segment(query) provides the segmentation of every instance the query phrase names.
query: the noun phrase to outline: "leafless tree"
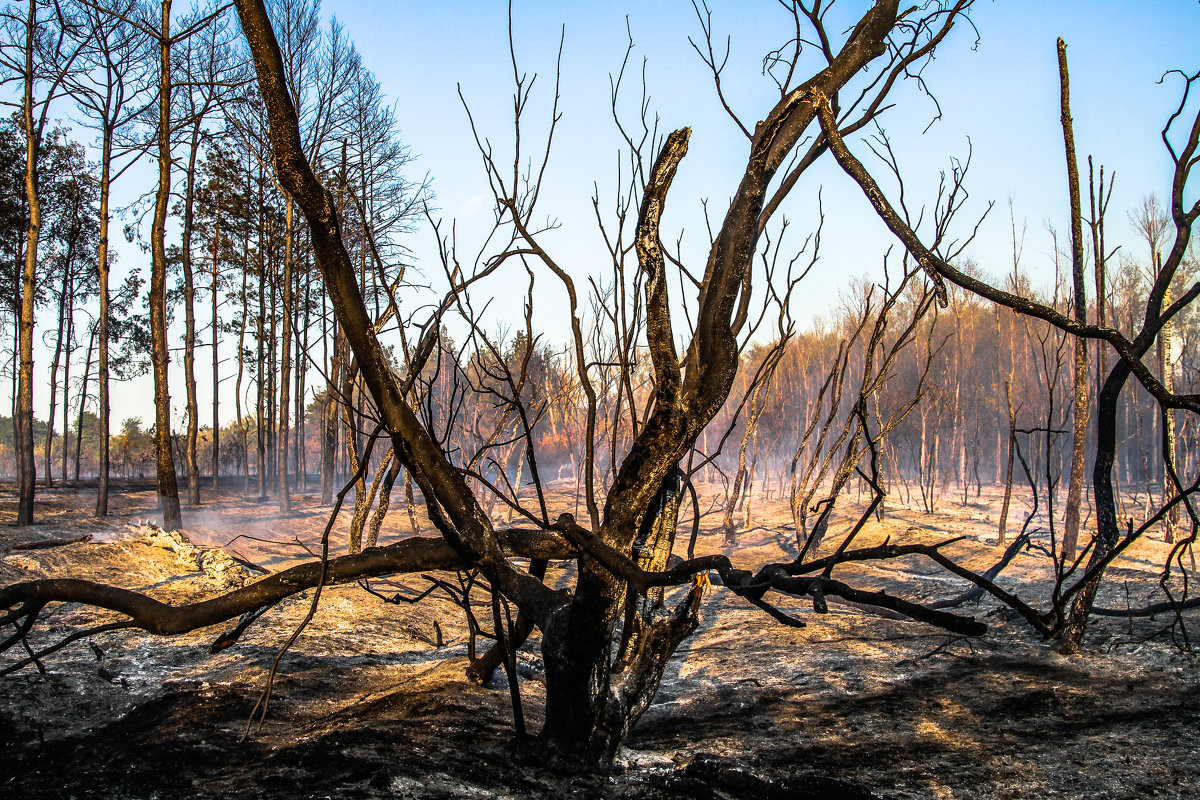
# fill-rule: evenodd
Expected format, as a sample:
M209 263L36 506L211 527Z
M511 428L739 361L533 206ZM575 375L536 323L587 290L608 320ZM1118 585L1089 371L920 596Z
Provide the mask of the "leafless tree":
M261 1L241 0L236 4L254 61L269 122L273 163L280 185L305 215L317 265L373 407L400 461L419 487L441 539L415 539L289 570L204 604L168 608L135 593L80 582L26 583L0 590L0 604L13 609L4 619L28 626L48 601L84 600L132 614L127 623L166 633L230 618L301 589L388 572L463 566L475 568L494 592L495 609L512 602L540 630L547 673L546 721L540 741L561 759L580 765L609 764L630 726L647 708L673 650L696 628L706 572L716 570L730 590L788 625L796 622L765 600L767 590L812 597L818 611L830 593L881 606L963 633L981 632L981 623L878 593L858 591L830 576L836 562L914 552L936 557L936 547L914 546L840 552L829 559L771 566L752 576L720 555L693 557L671 567L668 558L675 544L679 468L729 395L738 368L738 340L751 322L752 267L756 245L784 198L820 153L876 116L893 85L943 41L969 2L938 4L903 14L894 0L879 2L835 45L818 14L798 3L787 10L797 28L813 27L819 65L808 80L799 79L809 36L801 35L767 60L780 99L753 129L740 123L749 147L746 170L713 242L704 271L685 272L696 293L684 352L677 351L664 250L658 229L670 186L687 149L690 132L686 127L646 143L658 153L652 160L634 157L638 166L632 243L641 297L638 307L651 366L644 420L613 458L613 477L601 512L592 486L588 487L590 530L565 512L551 522L545 510L531 515L532 530L498 531L458 467L410 406L407 387L379 341L339 224L336 199L314 174L270 19ZM526 154L516 151L509 171L483 146L485 165L511 244L489 259L487 268L526 257L556 277L569 297L576 367L586 395L591 384L574 281L544 245L533 219L543 172L524 173ZM509 556L577 558L578 576L570 592L554 591ZM517 121L531 87L514 63ZM471 276L452 275L452 294L465 297ZM844 92L840 126L827 102ZM819 112L825 115L824 135L808 139ZM805 141L809 149L788 161Z
M1104 341L1115 350L1118 360L1103 382L1096 404L1098 429L1093 481L1097 528L1085 569L1045 616L1026 608L1021 613L1044 634L1059 638L1065 649L1075 649L1081 641L1106 565L1145 530L1149 522L1121 537L1118 525L1113 477L1116 448L1117 402L1131 374L1166 409L1180 408L1200 414L1200 397L1170 392L1144 360L1164 326L1200 294L1200 283L1195 284L1168 305L1163 301L1186 256L1193 226L1200 213L1200 202L1186 203L1186 191L1200 138L1200 113L1189 123L1186 116L1189 95L1199 76L1176 72L1184 82L1182 98L1163 129L1162 138L1174 165L1169 205L1174 237L1169 252L1162 260L1147 297L1141 327L1129 337L1116 329L1080 323L1052 306L991 285L956 268L923 240L892 204L865 166L852 154L836 127L836 119L827 97L815 96L822 124L839 165L859 185L883 221L926 270L994 302L1046 322L1071 335ZM1191 509L1188 493L1175 480L1177 495L1150 518L1155 522L1180 503Z
M838 563L921 554L1011 606L1038 632L1077 647L1107 564L1139 535L1180 505L1189 510L1195 485L1184 487L1168 458L1172 499L1135 530L1119 535L1114 487L1118 402L1131 374L1165 408L1200 412L1200 397L1175 392L1144 360L1164 326L1200 294L1200 283L1171 296L1200 206L1184 202L1200 138L1200 118L1186 126L1188 93L1200 75L1184 76L1185 96L1162 134L1176 167L1169 206L1175 241L1155 267L1140 329L1123 332L1083 313L1081 198L1072 191L1074 315L1025 291L1019 278L1001 290L958 261L967 237L952 237L951 222L965 200L965 162L951 166L928 218L895 204L855 154L857 133L877 119L894 84L919 68L960 19L970 2L934 3L902 13L897 2L879 1L841 38L826 30L820 4L785 4L796 37L766 58L766 73L778 83L779 99L757 125L747 125L725 95L711 15L700 5L698 51L712 75L719 101L748 141L747 165L700 269L662 241L661 221L673 180L688 151L689 128L661 134L644 113L630 125L616 112L623 69L614 80L614 114L627 159L615 215L602 223L608 260L605 276L583 288L555 252L539 204L558 116L557 90L537 149L528 150L533 79L520 70L513 45L513 152L501 154L488 143L483 120L470 119L495 205L495 229L478 257L459 260L457 243L438 229L446 292L419 318L398 295L397 256L380 255L378 219L363 176L353 182L349 144L318 148L289 64L263 2L238 0L237 7L254 61L274 173L288 208L298 210L339 329L328 396L340 395L358 497L357 529L369 545L378 529L366 511L403 471L424 498L427 516L441 538L412 538L298 566L209 601L170 607L139 594L83 581L34 581L0 589L1 622L17 624L16 646L49 602L87 602L128 616L111 625L172 634L259 611L296 592L323 586L392 573L448 569L470 573L456 591L470 614L469 585L491 594L495 645L472 666L476 678L513 661L515 648L536 626L546 666L546 722L539 739L545 750L567 763L594 767L611 762L629 728L649 705L673 651L696 629L708 573L716 572L728 590L786 625L799 622L769 601L768 592L811 598L817 613L834 594L969 635L984 629L971 618L849 586L831 576ZM1028 317L1049 392L1057 392L1072 336L1103 341L1117 356L1097 396L1094 483L1098 536L1074 559L1058 554L1059 581L1046 611L943 557L935 545L890 545L852 550L850 545L883 497L878 443L892 420L879 399L900 353L910 351L925 312L939 300L961 319L978 311L967 291ZM729 404L751 411L765 402L765 384L746 378L740 403L733 392L752 331L775 315L780 348L791 332L785 311L799 276L792 270L756 271L756 257L783 226L774 217L812 164L828 150L906 249L904 283L922 284L895 328L901 291L886 292L878 314L870 291L850 327L872 341L860 366L842 348L836 359L858 390L836 451L843 453L821 521L858 464L868 458L872 502L832 556L768 565L752 575L720 553L673 558L688 478L711 453L699 452L707 429ZM553 414L528 304L523 331L491 333L471 294L503 268L534 281L550 278L566 297L571 326L568 354L560 364L583 418L582 517L553 512L545 497L537 431ZM953 470L966 499L968 434L961 387L971 357L967 343L956 343L956 386L946 388ZM1038 428L1019 429L1011 402L1007 425L1016 456L1028 467L1016 434L1036 436L1048 474L1061 411L1050 394ZM272 289L259 269L259 300L278 290L285 300L282 369L287 369L296 219L287 213L283 284ZM543 582L550 559L575 560L574 582L564 591ZM882 132L868 142L897 182L902 171ZM453 313L468 325L465 339L453 345L442 319ZM276 452L281 494L287 494L287 445ZM940 349L933 327L925 341L926 372ZM924 375L898 409L911 409L926 385ZM259 386L275 375L269 357L260 360ZM392 329L403 345L396 356L381 341ZM514 717L522 730L519 688L513 677ZM800 80L810 55L819 63L806 80Z

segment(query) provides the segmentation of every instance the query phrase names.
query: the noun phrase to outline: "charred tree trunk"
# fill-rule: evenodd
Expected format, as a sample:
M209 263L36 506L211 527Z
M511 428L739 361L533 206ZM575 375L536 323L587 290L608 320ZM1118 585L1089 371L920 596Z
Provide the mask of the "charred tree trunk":
M1089 408L1087 341L1081 337L1076 337L1074 343L1073 400L1073 445L1062 542L1062 558L1067 565L1074 562L1078 544L1082 501L1082 488L1087 441ZM1060 80L1061 120L1064 135L1070 203L1074 319L1080 326L1087 323L1082 220L1081 194L1069 101L1069 86L1065 42L1060 38L1057 43Z
M648 706L672 652L696 626L701 587L695 584L684 600L665 617L638 618L640 633L614 664L614 630L631 597L626 582L591 554L580 557L574 594L567 600L506 560L491 525L465 481L413 413L375 333L338 227L333 196L314 176L301 145L298 120L287 89L281 56L262 0L237 0L236 4L253 57L270 124L274 165L281 183L305 213L318 266L375 409L391 435L394 450L422 490L431 519L459 556L477 567L490 586L540 623L546 667L546 719L540 741L564 762L585 768L611 764L630 726ZM881 0L863 17L826 69L782 98L752 136L746 171L710 252L698 301L696 331L681 362L675 350L658 222L676 168L685 153L690 130L671 133L648 177L639 213L636 246L640 270L645 274L647 335L655 376L655 403L616 474L597 530L580 532L570 515L560 516L557 529L627 555L648 525L665 548L676 523L668 503L659 502L657 519L652 511L671 475L727 399L737 370L738 299L747 279L770 182L817 116L817 98L834 93L887 48L885 40L899 16L896 0ZM519 229L524 225L515 200L500 203Z
M1093 487L1097 519L1097 539L1088 562L1089 569L1101 564L1118 541L1119 534L1113 476L1117 445L1117 406L1121 391L1130 374L1130 369L1125 361L1117 361L1100 391L1096 407L1097 437L1096 459L1093 470ZM1074 651L1080 645L1103 574L1097 572L1094 578L1085 583L1072 604L1069 618L1061 634L1059 647L1067 651Z

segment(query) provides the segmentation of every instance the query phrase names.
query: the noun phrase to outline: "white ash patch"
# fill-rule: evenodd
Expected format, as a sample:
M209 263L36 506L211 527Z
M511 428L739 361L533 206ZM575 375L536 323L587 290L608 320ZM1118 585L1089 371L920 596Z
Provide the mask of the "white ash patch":
M238 588L243 585L250 576L248 570L221 548L201 548L191 543L182 531L166 531L149 522L135 528L134 532L152 545L174 552L179 562L189 568L203 572L206 577L222 589Z

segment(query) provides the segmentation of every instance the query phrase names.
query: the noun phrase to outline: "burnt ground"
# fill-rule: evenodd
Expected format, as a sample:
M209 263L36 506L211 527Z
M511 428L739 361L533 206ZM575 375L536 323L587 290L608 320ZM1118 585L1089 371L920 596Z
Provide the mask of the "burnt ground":
M783 599L779 604L810 623L803 629L784 628L716 586L705 600L703 628L676 654L656 701L632 733L618 768L610 775L574 775L552 770L514 738L507 685L501 673L485 688L466 681L466 628L460 611L442 598L390 606L354 586L329 588L313 623L282 660L265 724L247 725L273 658L306 610L311 597L294 597L262 617L233 648L208 655L221 627L165 639L121 630L74 644L0 681L0 797L209 798L675 797L779 798L1127 798L1200 796L1194 732L1200 724L1200 670L1172 619L1097 619L1079 656L1056 655L1016 615L988 600L961 608L989 623L988 635L971 639L834 603L826 615L814 615L809 604ZM90 519L94 486L69 486L39 492L37 527L0 527L0 582L69 574L141 589L177 604L219 592L213 580L146 539L142 521L155 517L152 485L122 484L111 519ZM184 511L190 539L274 569L305 556L329 513L309 496L298 496L294 514L242 497L231 484L216 503ZM966 532L946 553L980 570L996 560L994 501L986 495L978 502L928 515L897 508L865 531L861 543L938 541ZM864 588L884 588L918 601L954 596L964 585L927 562L907 559L838 569L834 576ZM1148 539L1117 564L1100 602L1117 608L1162 599L1157 581L1168 547ZM731 552L746 567L781 557L780 543L791 536L781 504L755 501L761 510ZM1049 589L1049 559L1031 551L1018 557L1000 581L1041 607ZM34 647L50 645L73 631L111 618L71 605L50 610L31 639ZM535 639L521 651L520 686L531 731L541 719L544 688ZM18 543L91 534L91 542L37 550L13 549ZM372 585L381 592L415 594L429 584L416 576ZM715 516L706 518L697 552L722 550ZM11 487L0 486L0 515L16 515Z

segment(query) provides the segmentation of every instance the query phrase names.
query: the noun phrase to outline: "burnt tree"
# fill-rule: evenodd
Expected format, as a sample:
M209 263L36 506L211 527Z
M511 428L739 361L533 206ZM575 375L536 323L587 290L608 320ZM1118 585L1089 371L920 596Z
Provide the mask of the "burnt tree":
M794 25L814 27L824 65L805 81L797 74L804 38L799 36L775 60L779 101L752 127L737 121L748 142L747 165L701 271L695 277L695 311L682 353L677 349L665 251L658 228L672 183L689 147L690 129L682 128L655 142L652 136L638 179L632 240L652 382L645 415L619 458L614 451L611 484L600 508L587 464L589 528L566 512L551 520L545 506L526 516L533 526L507 530L496 528L467 474L411 408L412 383L438 343L436 318L416 343L412 374L400 375L380 341L344 238L335 195L316 177L305 150L278 43L263 0L236 0L269 122L272 163L280 185L306 218L314 258L349 351L394 456L424 496L427 514L441 538L415 538L293 568L212 600L171 607L136 593L84 581L41 580L0 588L0 623L19 626L6 647L19 643L48 602L84 602L118 611L129 618L103 628L132 627L167 635L230 620L311 587L398 572L471 568L495 592L494 609L513 603L524 621L541 629L546 675L546 722L538 740L547 753L575 769L610 765L630 727L650 704L672 653L697 627L708 572L717 572L728 589L785 625L804 624L771 605L768 592L811 598L816 612L824 612L829 594L884 608L963 634L980 635L986 627L975 620L847 585L830 575L837 563L920 554L953 568L935 546L915 545L846 550L824 559L768 565L755 574L736 568L724 554L671 560L680 503L680 467L729 396L739 366L739 339L750 315L752 262L760 239L781 203L811 165L844 135L861 129L886 106L887 93L945 38L971 2L937 3L900 13L898 0L878 0L837 45L824 28L821 16L799 3L789 9ZM493 271L509 259L532 259L559 279L570 300L577 371L589 402L589 436L593 435L597 409L590 389L574 281L541 242L530 220L538 192L524 190L518 169L506 175L485 155L500 217L510 227L511 243L486 266ZM538 569L523 569L515 558L576 560L574 586L556 591L542 582ZM450 272L451 289L443 308L467 296L474 278ZM529 86L517 77L518 117ZM847 95L840 113L831 111L830 98ZM871 65L863 86L848 88ZM984 580L956 568L955 572L977 583ZM937 275L927 259L918 256L920 266ZM710 61L720 94L719 67ZM934 292L946 295L938 277Z

